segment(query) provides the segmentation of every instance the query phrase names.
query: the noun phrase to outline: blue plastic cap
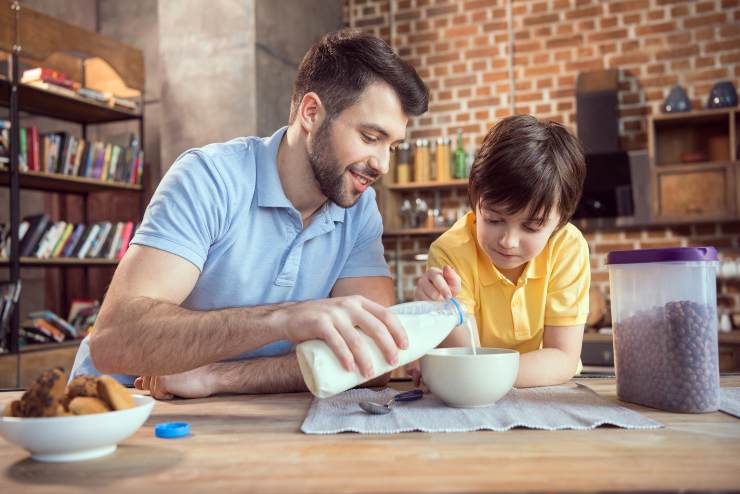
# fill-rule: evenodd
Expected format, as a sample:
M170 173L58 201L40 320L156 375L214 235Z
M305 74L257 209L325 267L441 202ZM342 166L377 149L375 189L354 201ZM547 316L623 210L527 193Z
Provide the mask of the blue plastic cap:
M457 311L459 316L459 321L458 325L459 325L463 324L464 320L464 316L461 308L459 303L458 302L455 298L450 298L450 301L453 305Z
M171 422L167 423L160 423L155 426L155 436L161 438L178 438L186 436L190 434L190 424L186 422Z

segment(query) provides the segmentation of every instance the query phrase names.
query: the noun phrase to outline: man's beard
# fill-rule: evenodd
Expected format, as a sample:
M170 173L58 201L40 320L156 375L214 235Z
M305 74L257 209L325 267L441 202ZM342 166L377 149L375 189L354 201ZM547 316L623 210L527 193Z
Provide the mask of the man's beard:
M331 125L330 120L325 120L318 130L313 140L311 148L308 153L308 160L322 194L335 203L344 208L348 208L355 205L361 194L354 194L352 190L348 190L344 183L344 177L348 167L342 166L336 157L330 135Z

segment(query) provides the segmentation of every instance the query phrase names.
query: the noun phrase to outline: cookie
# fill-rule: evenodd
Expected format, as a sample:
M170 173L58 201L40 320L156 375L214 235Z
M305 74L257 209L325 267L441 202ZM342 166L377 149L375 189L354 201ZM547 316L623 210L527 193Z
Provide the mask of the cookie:
M135 402L133 398L126 388L113 378L109 376L102 376L97 379L97 388L99 397L107 403L108 403L113 410L120 410L132 408L135 406Z
M107 412L111 410L107 404L98 398L88 397L76 397L69 402L69 411L75 415L83 415L101 413Z
M6 417L22 417L21 402L20 400L16 400L9 402L5 405L3 416Z
M67 397L69 402L76 397L80 396L87 397L98 397L97 384L97 380L94 376L86 375L81 375L74 378L67 386Z
M61 401L65 396L66 384L66 376L62 369L58 368L44 371L22 396L20 410L23 417L45 417L54 416Z

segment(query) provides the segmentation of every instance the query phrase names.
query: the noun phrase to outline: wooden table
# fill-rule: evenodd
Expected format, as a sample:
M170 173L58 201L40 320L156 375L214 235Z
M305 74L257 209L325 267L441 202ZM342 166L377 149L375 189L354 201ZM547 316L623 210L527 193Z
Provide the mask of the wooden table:
M131 493L158 492L322 492L475 492L484 491L740 489L740 419L719 412L708 414L672 414L628 404L624 404L668 426L664 429L644 431L604 428L588 431L553 431L515 430L507 432L432 433L407 433L392 435L361 435L352 433L322 436L304 435L298 430L312 398L307 394L252 396L228 396L157 403L149 420L133 437L123 442L114 455L82 463L46 464L31 461L26 452L0 439L0 493L79 492ZM177 440L164 440L153 437L153 426L161 421L190 421L194 436ZM614 379L579 379L606 398L616 401ZM740 376L722 376L722 386L740 386ZM0 402L19 396L18 392L0 393ZM408 383L392 383L398 389L408 388Z

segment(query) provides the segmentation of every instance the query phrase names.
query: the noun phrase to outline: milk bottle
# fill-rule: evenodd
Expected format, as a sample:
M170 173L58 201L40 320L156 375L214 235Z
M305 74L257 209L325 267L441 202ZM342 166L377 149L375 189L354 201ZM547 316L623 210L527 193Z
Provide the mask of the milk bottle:
M367 378L361 374L359 370L347 371L328 345L323 340L312 340L300 343L296 348L297 357L301 372L308 388L316 397L327 398L380 376L419 358L440 344L456 326L463 324L465 308L453 298L447 301L422 301L399 304L388 308L398 317L406 332L408 339L408 348L398 352L398 365L390 365L372 338L360 332L370 356L374 372L373 377Z

